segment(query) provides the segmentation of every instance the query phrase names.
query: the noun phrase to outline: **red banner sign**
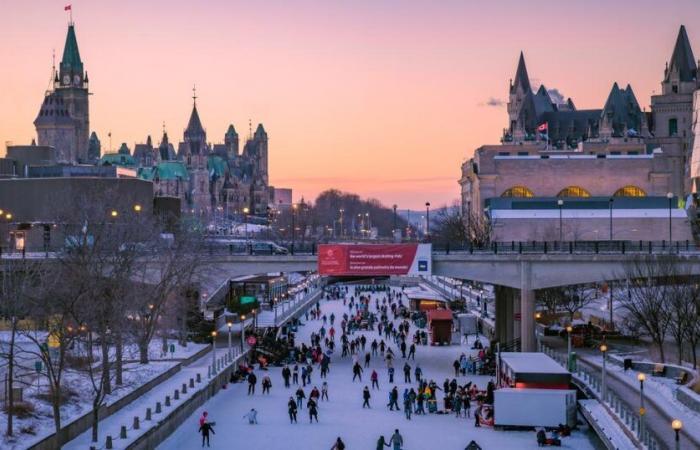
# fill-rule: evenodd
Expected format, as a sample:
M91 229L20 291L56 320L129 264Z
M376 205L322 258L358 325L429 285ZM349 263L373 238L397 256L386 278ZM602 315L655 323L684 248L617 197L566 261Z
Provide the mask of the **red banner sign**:
M377 276L430 274L431 260L431 244L329 244L318 246L318 270L320 275L349 276Z

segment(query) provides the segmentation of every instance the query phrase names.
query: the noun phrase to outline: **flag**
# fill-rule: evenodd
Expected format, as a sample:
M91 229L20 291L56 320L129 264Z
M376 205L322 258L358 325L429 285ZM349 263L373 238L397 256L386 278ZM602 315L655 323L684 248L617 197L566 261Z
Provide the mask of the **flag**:
M64 6L64 11L70 11L68 10L72 11L72 4L67 4L69 5Z
M537 131L542 132L547 132L548 130L548 123L544 123L538 126Z

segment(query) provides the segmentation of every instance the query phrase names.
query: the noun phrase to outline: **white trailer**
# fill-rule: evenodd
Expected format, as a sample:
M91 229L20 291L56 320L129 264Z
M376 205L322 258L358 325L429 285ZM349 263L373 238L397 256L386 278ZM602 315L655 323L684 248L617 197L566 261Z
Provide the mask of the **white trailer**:
M556 427L560 424L565 424L571 427L576 426L576 391L559 389L540 389L502 388L494 391L494 425L498 427Z

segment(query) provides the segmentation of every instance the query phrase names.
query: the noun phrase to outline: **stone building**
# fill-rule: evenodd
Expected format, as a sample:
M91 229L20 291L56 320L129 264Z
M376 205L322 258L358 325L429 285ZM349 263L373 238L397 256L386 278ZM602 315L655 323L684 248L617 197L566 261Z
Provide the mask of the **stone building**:
M641 109L631 86L620 87L614 83L602 109L577 110L572 99L557 99L543 85L534 90L528 75L524 57L521 52L514 79L509 85L508 122L499 145L486 145L477 149L472 158L462 164L461 189L463 219L468 227L486 215L491 228L492 239L499 241L557 240L681 240L692 239L689 219L683 206L691 188L689 167L693 138L692 128L693 92L698 88L697 69L685 28L681 26L671 59L663 73L661 94L652 97L650 114Z

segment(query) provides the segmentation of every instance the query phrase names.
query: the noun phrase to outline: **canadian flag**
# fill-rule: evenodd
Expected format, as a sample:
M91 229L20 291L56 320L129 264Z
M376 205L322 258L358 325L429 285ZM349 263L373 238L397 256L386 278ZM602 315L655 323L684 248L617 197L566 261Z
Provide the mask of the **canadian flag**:
M65 6L64 7L64 11L67 11L72 10L72 6L73 5L69 4Z
M544 132L546 132L548 129L548 123L545 122L537 127L537 131Z

